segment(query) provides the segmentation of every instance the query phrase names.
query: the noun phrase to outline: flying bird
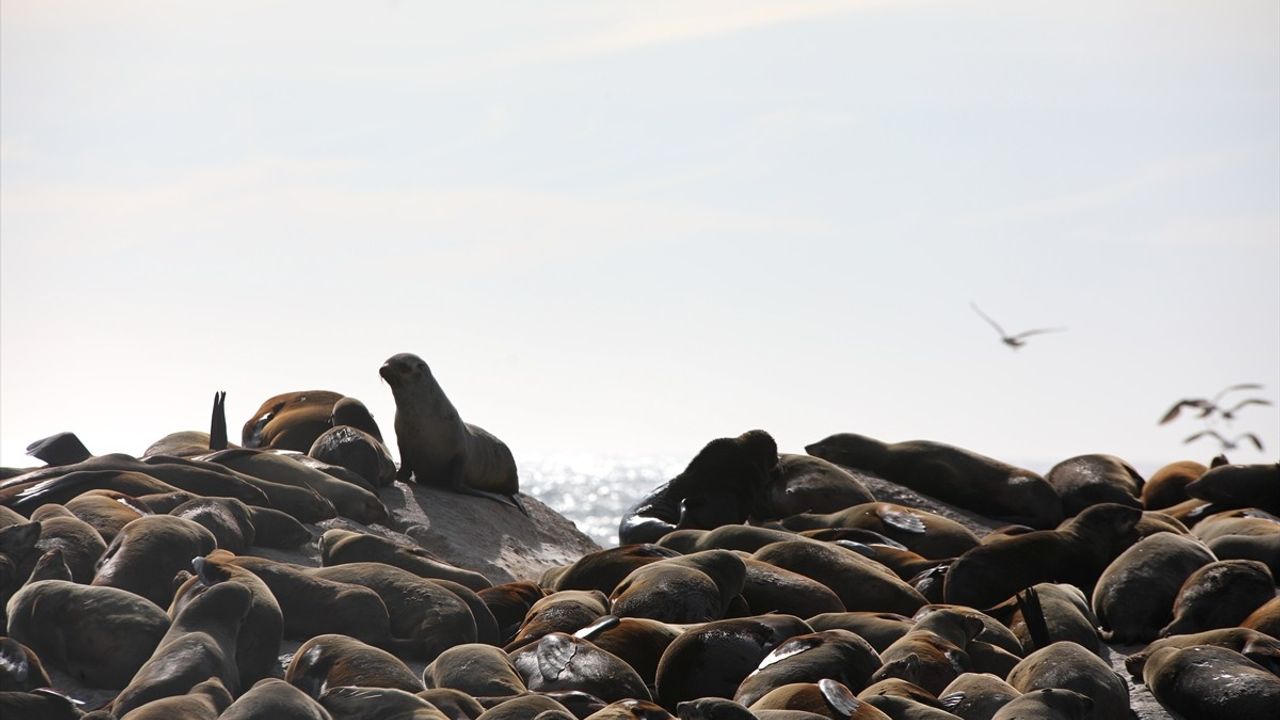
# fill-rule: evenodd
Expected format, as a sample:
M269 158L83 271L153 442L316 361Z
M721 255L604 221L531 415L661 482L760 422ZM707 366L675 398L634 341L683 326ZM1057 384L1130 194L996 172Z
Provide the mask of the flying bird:
M974 311L995 329L1000 334L1002 342L1015 350L1024 345L1026 341L1024 338L1038 334L1063 331L1067 328L1048 328L1028 330L1014 335L1009 335L992 319L983 312L975 303L971 302L970 304Z
M1244 440L1250 440L1260 453L1264 451L1264 447L1257 435L1250 433L1244 433L1233 438L1228 439L1213 430L1206 430L1194 434L1188 437L1184 440L1184 444L1188 444L1202 437L1209 436L1217 439L1224 451L1228 451L1237 449L1239 441Z
M1211 399L1200 398L1184 399L1172 406L1161 419L1158 424L1165 424L1175 419L1184 408L1192 408L1200 410L1199 418L1207 418L1216 411L1227 421L1233 420L1236 412L1249 405L1272 405L1269 400L1258 398L1250 398L1239 402L1229 408L1223 408L1217 404L1229 393L1239 390L1262 389L1263 385L1252 383L1244 383L1230 386L1222 390Z

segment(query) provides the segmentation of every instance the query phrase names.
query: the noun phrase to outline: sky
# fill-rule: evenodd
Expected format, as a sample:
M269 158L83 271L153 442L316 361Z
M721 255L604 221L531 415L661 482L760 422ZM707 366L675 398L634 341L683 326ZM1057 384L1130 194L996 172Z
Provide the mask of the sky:
M1266 387L1249 395L1280 401L1280 7L1274 2L1171 0L1078 3L680 0L672 2L121 2L6 0L0 7L0 465L23 466L28 442L71 429L95 452L139 452L170 431L206 429L214 391L225 390L232 435L272 394L322 388L361 398L390 434L395 403L377 368L396 352L422 355L464 419L503 437L518 459L550 454L690 456L710 439L763 427L789 452L837 432L946 442L1041 469L1078 453L1111 452L1146 468L1215 454L1214 441L1182 442L1206 425L1192 417L1156 425L1171 403L1249 381ZM1256 432L1268 448L1229 453L1236 462L1274 462L1280 449L1280 409L1249 406L1222 433ZM1062 326L1014 352L969 308L974 301L1009 331Z

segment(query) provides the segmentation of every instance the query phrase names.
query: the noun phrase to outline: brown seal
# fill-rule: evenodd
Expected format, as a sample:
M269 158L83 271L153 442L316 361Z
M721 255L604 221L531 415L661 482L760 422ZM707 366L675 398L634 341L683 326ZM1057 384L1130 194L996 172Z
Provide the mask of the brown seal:
M21 691L29 691L44 687L52 687L51 682L37 654L27 646L10 637L0 637L0 692Z
M844 685L833 680L825 679L815 683L791 683L772 690L749 707L752 713L758 714L762 711L777 710L804 711L834 720L878 720L889 717L867 702L857 697Z
M906 720L951 720L954 716L945 710L941 701L928 691L906 680L899 678L887 678L873 683L858 693L857 699L877 709L891 717Z
M808 618L806 622L816 631L841 629L849 631L863 638L878 652L883 651L895 641L910 631L914 623L910 617L899 614L862 611L827 613Z
M982 622L964 613L941 608L920 618L909 632L879 654L883 665L869 678L872 683L891 678L903 679L935 695L961 674L972 669L972 663L964 648L985 628Z
M741 593L743 599L754 614L770 613L774 612L802 617L810 617L824 613L843 612L845 608L838 595L828 587L808 577L753 558L742 552L742 557L746 570L745 580Z
M397 470L391 455L381 441L368 433L348 425L341 425L332 428L317 438L307 453L312 458L345 468L355 473L372 487L389 487L394 482Z
M756 520L769 520L804 513L832 513L851 506L875 501L875 497L852 473L824 459L808 455L783 453L779 455L752 515Z
M104 554L92 585L114 587L133 592L163 607L168 606L174 594L173 579L178 572L189 567L192 558L208 554L216 548L216 540L210 532L191 520L164 515L143 516L124 527Z
M456 567L438 559L420 547L401 544L375 535L334 528L326 531L321 539L321 566L330 566L353 562L380 562L407 570L421 577L454 581L476 591L491 587L492 583L480 573Z
M1004 681L1000 676L987 673L963 673L946 687L939 696L939 700L953 714L963 718L990 718L1011 701L1019 697L1021 693Z
M796 635L778 645L758 663L757 669L748 675L737 688L734 697L735 701L749 706L774 689L790 683L813 682L826 678L833 679L851 688L862 688L880 665L882 659L866 640L846 630L836 629Z
M1093 718L1094 701L1087 695L1067 689L1046 688L1024 694L1012 699L995 713L991 720L1088 720Z
M789 638L810 632L810 628L799 618L785 615L762 615L712 622L686 631L669 644L656 669L656 701L671 711L681 702L708 696L731 697L744 679L777 647Z
M399 479L439 485L461 493L500 498L505 502L515 504L514 496L519 490L516 466L511 452L503 442L482 428L464 422L422 359L415 355L404 353L390 357L380 369L381 376L391 387L396 404L395 427L401 460Z
M319 699L320 704L335 718L343 720L448 720L447 716L429 702L408 691L391 688L375 688L351 686L329 688Z
M931 441L912 441L889 444L864 436L848 433L834 435L805 448L808 453L846 467L864 471L957 506L1010 522L1042 529L1051 528L1063 519L1061 502L1054 489L1037 474L967 450Z
M706 444L689 463L685 470L668 482L660 486L625 512L619 524L619 540L621 544L656 542L669 532L678 529L711 529L722 525L743 523L750 517L778 462L777 445L773 438L764 430L752 430L733 438L717 438Z
M954 558L979 544L977 536L962 524L931 512L892 503L878 502L854 506L836 513L824 515L796 515L780 522L784 528L795 531L806 531L824 528L853 528L873 531L900 543L908 549L928 559Z
M14 639L30 647L52 667L67 673L83 685L99 688L123 688L150 656L169 628L169 618L161 608L138 595L116 588L88 586L60 580L45 580L26 585L10 600L8 632Z
M285 680L313 698L318 698L327 687L350 686L393 688L414 692L424 689L422 681L400 660L388 652L343 635L325 634L310 639L297 649L285 673Z
M586 554L570 565L548 571L544 576L543 586L553 591L566 590L597 590L607 595L611 593L624 578L639 567L668 558L679 557L681 553L655 544L643 543L610 548Z
M88 583L93 579L96 564L108 548L100 534L92 526L78 518L61 505L48 504L36 509L32 514L31 519L41 524L40 538L36 544L36 549L41 552L60 550L75 582Z
M266 451L246 449L228 449L199 457L202 461L213 463L266 482L312 491L331 503L339 514L365 524L385 522L388 516L386 508L371 489L345 482L285 455Z
M1214 467L1186 486L1187 493L1192 497L1208 501L1225 508L1258 508L1274 515L1280 515L1280 463L1245 465L1230 464Z
M1183 717L1211 720L1218 718L1236 719L1274 717L1276 708L1280 708L1280 678L1231 649L1212 646L1194 646L1184 649L1166 647L1154 652L1148 657L1143 672L1144 681L1161 705Z
M1060 497L1064 515L1070 518L1091 505L1106 502L1142 507L1139 497L1144 483L1142 476L1126 461L1113 455L1103 454L1089 454L1073 457L1058 463L1050 469L1044 478Z
M1173 604L1173 620L1160 631L1161 637L1236 626L1255 610L1275 597L1275 583L1267 565L1251 560L1220 560L1200 567L1185 580Z
M444 651L424 670L423 681L427 689L452 689L461 691L475 697L507 697L521 694L528 689L507 654L498 648L482 644L475 643L459 645Z
M471 695L458 690L441 688L423 690L415 695L420 698L432 704L452 720L476 720L486 709Z
M1269 601L1255 610L1241 622L1240 626L1266 633L1274 637L1280 638L1280 596Z
M174 517L184 518L200 525L209 531L215 538L218 548L237 554L243 553L256 542L256 529L252 522L249 506L233 498L196 498L173 509L169 514Z
M834 592L849 611L891 612L908 615L912 614L927 602L921 594L901 580L887 568L852 551L838 546L807 540L772 543L753 554L754 559L806 576L828 587Z
M1042 640L1044 645L1059 641L1073 641L1100 656L1104 656L1103 646L1097 630L1100 623L1092 611L1089 600L1080 589L1070 584L1039 583L1029 588L1036 601L1035 613L1038 617L1030 620L1038 624L1043 621L1045 636ZM1023 611L1024 604L1014 597L996 606L983 610L983 614L997 619L1009 628L1024 652L1035 651L1037 645Z
M514 638L529 611L534 603L547 595L538 584L528 581L515 581L478 590L477 594L493 615L499 631L500 645L506 645Z
M1129 690L1125 682L1100 658L1077 644L1069 642L1056 642L1029 655L1011 671L1006 680L1011 686L1025 694L1037 690L1055 688L1075 691L1092 699L1094 703L1093 718L1100 720L1128 720L1130 716Z
M652 700L642 679L626 662L589 642L564 633L551 633L509 655L511 662L530 691L539 692L574 690L590 693L606 703L630 698Z
M652 702L634 699L627 699L612 703L589 716L586 720L671 720L672 715L662 707Z
M235 582L245 586L252 594L251 608L241 623L237 634L235 662L239 672L239 687L249 687L259 680L276 673L283 631L283 614L277 599L264 581L251 572L228 562L232 557L228 551L218 550L203 558L195 558L192 562L193 574L179 573L179 578L189 575L179 586L168 612L170 618L176 618L191 601L218 583Z
M957 558L947 573L945 591L947 602L979 608L992 606L1011 597L1019 590L1039 582L1068 582L1090 594L1098 577L1110 562L1136 540L1135 527L1143 513L1136 508L1109 503L1091 506L1066 522L1057 530L1043 530L1002 538L972 549Z
M148 508L128 495L106 490L96 490L83 493L65 503L64 508L96 529L105 543L112 542L123 526L145 514L152 514Z
M187 694L179 696L163 698L149 702L123 715L119 720L170 720L174 718L185 720L217 720L221 714L232 702L232 697L219 678L213 677L193 686Z
M704 622L723 618L734 599L738 598L744 587L746 572L743 560L730 551L709 550L648 564L634 570L615 589L610 598L612 613L622 617L645 617L671 623Z
M112 710L118 717L157 699L186 694L199 683L211 677L217 677L234 696L239 690L238 670L235 665L235 643L241 622L251 609L253 599L251 590L238 582L223 582L215 585L188 603L177 616L152 655L113 702Z
M1185 460L1167 464L1156 471L1142 487L1141 500L1145 509L1156 510L1167 508L1190 499L1186 491L1186 486L1204 474L1209 468L1198 462Z
M622 659L638 673L648 687L654 687L658 664L667 648L681 633L680 628L657 621L643 618L621 618L610 615L601 618L576 632L575 636L584 639Z
M283 720L332 720L328 712L315 700L283 680L276 678L268 678L260 681L223 711L218 720L258 720L266 718L279 718Z
M320 390L283 393L267 399L242 428L242 445L247 448L273 448L291 450L306 453L317 438L330 427L333 407L343 396L338 393Z
M538 600L531 606L513 640L505 648L509 652L552 632L574 632L587 626L609 612L609 598L599 591L564 590L549 595Z
M1280 640L1266 633L1244 627L1231 627L1158 639L1140 651L1126 657L1124 663L1127 670L1136 681L1141 682L1145 664L1151 654L1165 647L1184 648L1200 645L1210 645L1227 648L1239 653L1275 673L1280 673Z
M1198 570L1214 562L1214 555L1197 539L1170 533L1160 533L1143 539L1126 550L1107 566L1098 581L1092 597L1092 608L1102 628L1102 636L1105 640L1123 643L1148 642L1156 638L1172 616L1175 600L1184 582Z

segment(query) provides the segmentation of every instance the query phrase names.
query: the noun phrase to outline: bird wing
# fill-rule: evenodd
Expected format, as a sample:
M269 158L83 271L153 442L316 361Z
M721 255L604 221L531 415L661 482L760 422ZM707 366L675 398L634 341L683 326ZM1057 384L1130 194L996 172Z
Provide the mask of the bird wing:
M1204 399L1183 399L1170 408L1164 416L1160 420L1157 424L1165 424L1175 419L1184 407L1203 408L1208 405L1208 401Z
M1251 441L1260 452L1264 451L1263 445L1257 435L1250 433L1246 433L1237 437L1237 439L1243 438Z
M1220 434L1213 430L1206 430L1194 434L1186 438L1183 442L1185 445L1205 436L1211 436L1217 439L1222 444L1227 444L1224 438Z
M1213 398L1213 402L1216 404L1223 396L1233 391L1240 390L1250 390L1261 389L1264 387L1260 384L1252 383L1246 383L1229 386L1221 391Z
M1015 339L1019 339L1033 335L1048 333L1065 331L1068 328L1046 328L1042 329L1035 329L1022 332L1012 336Z
M1256 398L1252 398L1241 401L1225 412L1231 414L1244 407L1252 404L1269 406L1273 403L1268 400Z
M976 306L971 300L970 304L971 308L992 326L1002 337L1006 337L1006 333L999 325Z

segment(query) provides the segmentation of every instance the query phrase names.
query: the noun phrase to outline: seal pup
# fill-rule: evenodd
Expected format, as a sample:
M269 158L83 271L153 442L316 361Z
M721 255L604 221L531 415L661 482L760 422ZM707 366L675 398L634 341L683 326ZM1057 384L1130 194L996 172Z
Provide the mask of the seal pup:
M946 687L939 696L939 701L952 713L966 720L989 720L1003 707L1022 694L998 676L988 673L963 673Z
M166 515L148 515L137 519L124 527L103 555L92 585L115 587L135 593L162 607L168 606L174 595L173 578L178 572L189 567L192 558L213 552L216 547L215 537L204 527L190 520Z
M61 505L47 504L36 509L30 518L40 524L40 538L36 543L36 549L42 553L54 550L60 550L75 582L89 583L94 576L95 566L107 549L107 545L95 528L78 518Z
M753 558L805 576L826 586L834 592L849 611L889 612L911 615L928 602L925 598L886 567L851 550L834 545L805 540L769 544L754 553Z
M321 538L321 566L331 566L354 562L379 562L404 569L425 578L451 580L477 592L493 586L489 580L479 573L454 566L438 559L421 547L402 544L371 534L333 528L326 531Z
M875 501L875 497L852 473L824 459L808 455L783 453L779 455L777 464L771 472L759 502L752 514L757 520L770 520L801 513L824 513L835 512L851 506Z
M1280 678L1236 652L1226 648L1211 646L1194 646L1185 649L1166 647L1154 652L1149 656L1143 669L1143 680L1159 703L1166 708L1184 717L1200 720L1235 720L1274 717L1276 709L1280 707Z
M1208 468L1199 462L1184 460L1167 464L1156 471L1142 487L1141 498L1144 508L1148 510L1157 510L1167 508L1190 499L1185 487L1207 472Z
M331 427L331 419L334 405L345 396L335 392L320 390L310 390L278 394L266 400L242 428L242 445L246 448L271 448L291 450L306 453L317 438Z
M1129 720L1130 703L1128 686L1109 666L1097 656L1077 644L1069 642L1056 642L1029 655L1010 672L1006 680L1012 687L1025 694L1044 689L1063 689L1075 691L1092 699L1094 703L1093 716L1097 720Z
M644 565L631 572L615 589L610 598L612 613L621 617L645 617L671 623L686 623L705 622L723 618L732 602L741 595L746 577L744 561L729 550L709 550Z
M470 643L452 647L443 652L424 669L422 681L427 689L451 689L461 691L473 697L508 697L525 693L528 689L507 654L497 647L476 643Z
M843 433L830 436L806 447L806 452L845 467L863 471L957 506L1011 523L1023 524L1040 529L1052 528L1063 519L1061 501L1053 488L1038 474L964 449L936 442L920 440L890 443L851 433Z

